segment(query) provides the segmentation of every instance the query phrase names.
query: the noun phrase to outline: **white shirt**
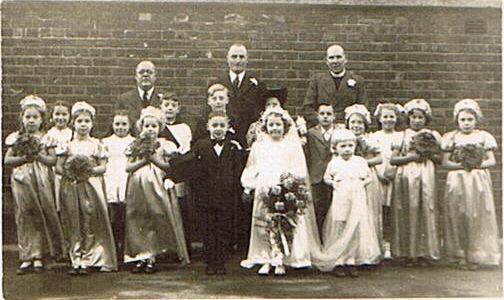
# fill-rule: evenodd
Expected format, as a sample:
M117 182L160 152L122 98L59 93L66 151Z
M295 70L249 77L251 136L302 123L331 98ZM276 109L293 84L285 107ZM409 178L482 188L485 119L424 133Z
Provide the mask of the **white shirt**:
M214 148L214 150L218 157L219 156L220 156L222 152L224 145L215 144L213 148Z
M179 144L179 150L180 154L184 154L190 151L190 147L192 139L191 129L190 128L187 124L183 123L179 123L177 124L165 124L165 125L170 131Z
M321 129L322 134L323 138L327 141L330 141L331 136L333 131L333 127L329 128L331 129L325 130L324 128L320 127Z
M142 98L142 102L143 100L144 93L147 93L148 99L150 100L152 96L153 90L154 92L154 87L153 87L146 92L142 89L139 87L137 87L139 94L141 100Z
M339 73L335 73L331 71L330 72L332 77L337 78L343 78L346 72L346 69L343 70L343 71Z
M245 75L245 71L244 71L239 74L237 74L230 70L229 73L231 81L232 84L237 76L238 76L239 82L238 86L240 86L242 82Z

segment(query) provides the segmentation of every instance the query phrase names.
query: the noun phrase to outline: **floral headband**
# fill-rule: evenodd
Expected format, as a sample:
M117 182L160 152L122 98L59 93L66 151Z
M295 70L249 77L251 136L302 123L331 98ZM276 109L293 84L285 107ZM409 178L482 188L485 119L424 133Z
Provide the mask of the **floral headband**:
M351 115L355 114L355 113L359 114L364 117L365 121L368 125L371 124L371 120L370 113L366 107L367 106L365 106L361 104L354 104L354 105L346 107L344 111L345 115L345 122L346 120L347 122Z
M430 117L432 116L432 112L431 108L429 104L426 100L422 99L413 99L405 104L404 107L406 113L410 113L413 109L418 109L422 111Z
M35 106L45 112L46 110L46 106L45 101L41 98L37 96L33 95L29 95L25 97L20 101L21 110L23 110L23 111L29 106Z
M455 105L453 114L455 121L460 111L467 109L472 110L476 115L476 119L480 119L484 116L483 115L480 108L478 104L475 100L471 99L465 99L458 101Z
M74 104L71 109L71 115L73 116L79 111L88 111L94 119L96 112L95 108L86 102L84 101L79 101Z
M160 109L157 108L153 106L149 106L141 110L139 121L140 123L147 117L152 117L156 119L160 122L162 122L164 116Z
M260 119L262 124L265 126L266 126L267 118L269 115L274 114L279 114L284 121L291 125L291 119L290 119L287 111L280 107L270 107L263 112Z
M395 114L401 114L405 113L405 110L403 106L399 104L387 103L382 103L378 104L373 114L375 118L378 118L379 116L382 112L382 110L386 109L393 110L397 113Z

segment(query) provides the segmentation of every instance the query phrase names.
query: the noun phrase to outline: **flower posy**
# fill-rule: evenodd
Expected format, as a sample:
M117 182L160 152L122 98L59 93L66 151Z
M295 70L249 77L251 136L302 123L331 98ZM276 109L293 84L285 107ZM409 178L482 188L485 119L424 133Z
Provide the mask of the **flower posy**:
M357 83L356 80L352 79L350 79L347 81L347 85L350 87L355 87L356 83Z
M431 133L423 131L413 136L412 140L410 144L410 149L415 151L419 155L423 161L428 160L436 160L442 153L442 151L439 144L435 138Z
M258 85L258 81L254 78L250 78L250 81L253 85L257 86Z
M92 161L89 157L82 155L75 155L68 158L63 166L63 177L72 182L77 182L77 183L86 181L92 176L93 172L93 167L94 165Z
M455 162L461 163L465 170L470 170L479 168L486 157L486 151L482 146L473 144L464 144L466 145L457 146L454 150L450 159Z
M12 148L15 156L25 156L28 161L33 161L34 159L39 153L43 149L39 139L33 135L25 134L19 134Z

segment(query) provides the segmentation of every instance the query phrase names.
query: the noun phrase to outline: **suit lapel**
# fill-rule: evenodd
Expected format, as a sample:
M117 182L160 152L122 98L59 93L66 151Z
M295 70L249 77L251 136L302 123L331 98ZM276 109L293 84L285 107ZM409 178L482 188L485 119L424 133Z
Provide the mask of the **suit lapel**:
M329 71L328 71L324 73L321 79L321 84L323 88L326 92L328 96L332 98L333 99L325 99L330 101L334 100L335 96L337 93L335 85L333 80L331 76Z
M242 95L246 93L251 87L251 85L250 78L248 72L245 71L245 74L241 83L238 90L238 95Z

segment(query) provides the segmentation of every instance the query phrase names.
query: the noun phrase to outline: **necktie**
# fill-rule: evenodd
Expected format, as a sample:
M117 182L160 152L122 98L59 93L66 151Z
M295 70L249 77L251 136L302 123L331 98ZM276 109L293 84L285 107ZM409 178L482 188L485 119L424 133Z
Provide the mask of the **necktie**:
M236 90L240 89L239 88L239 82L240 84L239 76L236 76L234 82L233 80L233 85Z
M148 93L146 92L145 91L143 95L143 99L142 104L144 109L145 108L148 106L149 106L150 102L148 97Z

